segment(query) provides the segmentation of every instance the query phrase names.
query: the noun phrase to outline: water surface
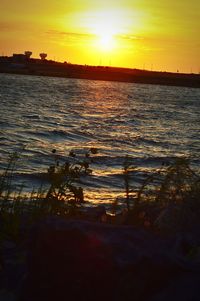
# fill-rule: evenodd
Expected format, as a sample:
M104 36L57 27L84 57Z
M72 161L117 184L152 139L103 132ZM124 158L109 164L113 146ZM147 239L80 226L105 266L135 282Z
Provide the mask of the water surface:
M85 190L85 198L90 201L107 203L112 201L117 197L122 197L124 188L122 173L122 168L125 156L129 155L133 164L137 167L135 186L140 185L143 176L152 172L161 165L163 161L178 156L187 156L193 159L194 164L199 164L200 138L200 89L128 83L123 83L72 79L0 74L0 169L4 169L6 159L10 153L21 148L26 145L16 176L18 182L23 182L26 190L30 190L34 187L38 186L41 180L41 174L47 171L48 166L53 162L52 149L56 149L61 161L64 162L70 150L75 149L81 156L91 147L98 147L98 154L92 159L93 176L81 180Z

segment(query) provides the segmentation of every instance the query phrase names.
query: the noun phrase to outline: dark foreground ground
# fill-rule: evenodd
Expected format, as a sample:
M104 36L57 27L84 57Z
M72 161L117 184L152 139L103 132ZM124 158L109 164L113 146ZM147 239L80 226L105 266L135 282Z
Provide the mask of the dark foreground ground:
M196 88L200 88L200 74L187 74L164 72L159 72L125 68L105 67L101 66L97 66L77 65L65 63L60 63L52 61L32 59L28 60L29 61L16 62L12 60L12 56L7 58L2 58L0 61L0 73L9 73L29 75L50 76L56 77L73 78L83 79L98 80L113 81L134 83L155 84L163 85L180 86L191 87Z
M144 229L131 226L114 225L80 220L67 220L55 217L45 219L31 227L27 240L20 247L11 242L4 242L1 248L1 256L4 261L5 265L1 267L0 276L0 300L40 301L49 300L83 300L87 301L104 300L123 301L127 300L148 301L187 301L191 300L195 301L199 300L200 292L200 260L198 247L200 242L200 228L194 231L173 233L167 236L160 235Z

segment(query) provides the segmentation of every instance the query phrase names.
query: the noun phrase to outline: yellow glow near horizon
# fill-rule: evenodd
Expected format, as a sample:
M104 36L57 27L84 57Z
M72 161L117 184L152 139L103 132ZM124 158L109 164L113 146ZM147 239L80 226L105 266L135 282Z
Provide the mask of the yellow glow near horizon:
M199 62L200 44L198 39L200 24L200 1L196 0L187 1L161 0L100 0L62 0L58 1L52 0L32 0L10 1L2 0L0 12L0 55L12 55L12 53L22 53L26 50L33 51L33 57L38 57L40 52L48 53L47 59L55 59L59 61L65 61L80 64L98 65L100 61L105 65L136 68L142 68L167 71L194 72L199 73L200 67Z

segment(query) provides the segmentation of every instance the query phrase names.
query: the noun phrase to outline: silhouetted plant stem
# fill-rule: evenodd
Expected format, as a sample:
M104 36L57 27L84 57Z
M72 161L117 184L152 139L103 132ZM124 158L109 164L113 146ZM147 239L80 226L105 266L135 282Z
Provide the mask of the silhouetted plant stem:
M130 169L129 171L130 167L130 164L128 156L126 156L124 163L124 172L123 170L124 180L125 188L126 202L127 210L130 211L130 173L129 175Z

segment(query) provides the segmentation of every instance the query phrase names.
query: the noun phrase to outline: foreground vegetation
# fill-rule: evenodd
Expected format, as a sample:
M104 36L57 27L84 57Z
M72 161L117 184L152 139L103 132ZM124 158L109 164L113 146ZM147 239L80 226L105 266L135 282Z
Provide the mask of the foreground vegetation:
M126 156L122 169L122 177L124 184L124 205L118 204L117 199L110 205L112 214L108 214L104 206L88 207L84 197L84 193L80 180L85 176L90 177L92 172L90 165L97 152L96 148L92 148L81 157L71 150L67 161L61 165L56 150L52 151L54 162L49 168L45 176L49 184L46 188L42 185L37 191L33 191L28 196L23 193L23 186L17 189L14 185L14 178L21 155L17 153L11 154L7 165L0 178L0 300L55 300L59 294L65 299L67 291L73 300L85 297L85 300L92 300L101 290L100 300L110 292L111 300L148 300L154 290L159 293L163 288L166 295L169 291L168 281L177 281L180 296L185 283L181 277L187 277L187 282L192 276L196 284L196 291L190 290L189 295L199 296L199 273L193 271L193 263L198 264L199 260L200 206L200 178L198 172L193 170L189 161L185 158L177 158L172 162L163 164L160 169L145 178L137 190L134 181L136 169L132 164L130 158ZM179 248L181 252L169 252L168 234L173 239L169 247L173 250ZM44 231L40 231L45 223L39 223L49 217L57 217L49 220ZM103 223L112 223L114 226L104 225L96 223L87 223L83 221L97 221ZM187 232L192 240L182 239ZM115 227L116 225L132 225L135 227ZM125 257L125 266L121 267L121 259ZM72 219L76 220L63 223L63 219ZM114 259L112 254L116 254L120 261ZM140 231L141 227L149 231ZM117 292L114 298L112 292ZM95 234L95 241L91 233ZM90 231L85 231L88 226ZM87 298L92 295L92 299ZM176 276L178 272L180 277Z
M134 177L135 167L131 165L129 157L125 158L123 167L124 193L124 203L119 212L119 207L116 200L112 205L112 215L107 214L105 208L98 211L94 208L94 215L88 213L84 206L85 203L83 190L79 183L80 177L93 173L89 166L91 156L95 156L97 149L91 148L85 155L85 159L80 159L72 150L69 154L69 160L61 165L56 155L56 150L52 151L55 159L54 164L50 166L46 175L49 182L49 188L45 189L41 186L36 192L34 191L28 196L22 195L22 188L13 192L13 181L14 175L20 155L16 152L10 156L7 167L1 175L0 180L0 241L9 239L16 241L21 240L28 230L30 225L37 221L50 216L60 216L63 218L76 218L118 224L130 224L158 231L169 232L173 230L181 231L190 229L200 222L200 178L198 173L191 168L189 160L185 158L177 158L171 163L163 164L157 172L145 178L139 190L134 189Z

